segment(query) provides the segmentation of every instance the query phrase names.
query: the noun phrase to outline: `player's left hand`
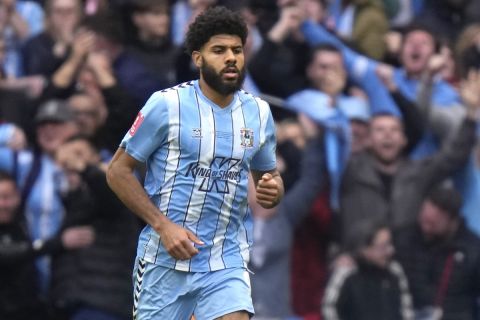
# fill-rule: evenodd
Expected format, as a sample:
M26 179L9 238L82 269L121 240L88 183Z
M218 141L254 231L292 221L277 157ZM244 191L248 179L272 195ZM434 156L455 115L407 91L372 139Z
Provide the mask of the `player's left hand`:
M279 184L272 174L266 172L258 182L256 189L256 200L262 207L267 208L271 208L277 205L279 199L280 193L279 188Z

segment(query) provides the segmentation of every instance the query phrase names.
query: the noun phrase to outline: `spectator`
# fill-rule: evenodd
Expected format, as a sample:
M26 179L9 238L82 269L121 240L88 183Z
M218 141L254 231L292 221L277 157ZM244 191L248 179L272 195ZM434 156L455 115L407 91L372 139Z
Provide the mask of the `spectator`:
M2 285L0 289L0 315L1 319L24 320L31 319L33 314L37 320L47 320L47 302L41 298L38 289L34 262L34 258L46 254L56 254L64 250L70 250L83 248L91 244L95 235L89 227L76 227L66 228L60 236L48 239L44 241L38 240L32 243L24 225L25 218L21 209L21 196L13 177L4 172L0 172L0 261L1 281Z
M444 81L434 78L432 72L437 71L428 69L428 62L435 53L437 45L433 32L422 26L413 26L405 33L401 51L402 68L395 69L394 79L400 93L410 100L415 102L419 87L420 79L423 73L433 78L432 102L437 106L447 107L459 102L459 97L456 91ZM342 49L349 77L367 93L370 101L373 113L380 112L399 115L399 111L391 96L376 74L378 63L362 56L347 47L323 28L311 22L303 22L302 29L309 43L313 45L320 43L330 43ZM412 157L417 158L422 158L433 153L437 149L435 141L427 130L426 135L413 152Z
M460 194L455 190L449 187L437 187L427 195L421 207L416 225L403 229L397 233L396 242L398 258L404 267L410 284L414 305L419 319L470 320L474 320L475 299L480 295L480 273L480 239L471 232L465 225L464 221L460 216L462 201Z
M304 115L302 122L307 134L307 145L303 153L300 177L292 187L287 190L285 197L277 209L264 209L250 199L254 217L254 245L252 249L252 256L250 266L255 275L252 279L252 295L256 313L255 318L261 319L266 318L283 319L292 315L290 295L290 262L294 228L310 213L310 209L315 199L322 189L324 168L323 141L316 124L312 123ZM250 188L254 187L252 182Z
M305 53L308 52L308 47L299 36L298 29L300 25L302 16L302 8L297 4L296 6L286 6L280 7L280 16L264 37L262 46L253 56L249 64L249 70L254 81L262 92L281 97L286 97L304 88L307 84L305 76L305 69L308 62ZM257 19L263 18L260 15ZM320 7L319 12L324 7Z
M134 0L133 7L130 16L135 29L135 33L131 42L128 48L129 52L149 69L155 73L157 77L161 78L161 83L168 87L173 86L176 82L174 64L177 53L177 48L172 45L170 33L170 8L167 0L160 1L158 0Z
M401 121L393 116L389 115L377 115L371 120L370 129L370 145L369 150L353 156L349 162L342 181L340 215L343 237L355 232L355 226L358 222L366 220L382 220L389 223L393 229L414 223L419 208L423 198L435 184L447 178L466 163L474 143L477 114L480 104L469 103L467 115L460 128L453 138L444 143L442 150L432 157L424 160L406 160L402 155L402 151L406 144ZM471 86L461 93L466 101L470 99L468 95L478 96L478 90Z
M358 119L361 119L361 123L369 120L370 112L366 103L363 99L355 96L348 96L343 93L346 89L346 72L341 54L336 47L328 45L321 45L314 48L311 61L307 69L307 75L313 88L301 91L289 97L286 102L288 106L299 112L303 112L324 125L327 129L325 134L326 142L327 165L331 190L331 199L330 206L335 210L339 210L338 195L342 175L352 148L357 152L366 144L365 139L352 141L351 127L355 129L356 138L367 130L367 126L359 124ZM419 124L414 124L419 113L401 94L391 94L404 115L407 122L406 133L411 144L407 147L410 151L422 134L420 127L423 126L423 122ZM392 91L397 91L396 86Z
M135 105L143 105L151 94L156 91L166 88L166 84L162 83L161 79L125 50L123 43L124 39L123 29L116 15L111 12L105 12L85 18L82 25L85 29L94 34L94 41L92 49L92 53L102 57L105 68L109 69L116 79L121 87L135 100Z
M413 319L412 303L406 277L400 264L392 259L394 249L391 240L391 231L384 225L370 221L358 225L356 234L350 234L347 245L354 262L343 265L337 265L327 287L323 302L323 315L325 320L401 320L409 320Z
M70 52L75 51L75 42L79 42L83 44L81 36L76 34L80 22L83 16L81 0L48 0L46 3L46 11L45 30L39 34L27 41L23 49L23 62L26 75L41 75L48 78L67 60L72 57Z
M7 48L5 61L3 67L5 74L7 78L16 78L24 74L22 66L20 49L26 40L40 32L43 28L43 10L37 3L30 1L18 0L2 0L0 3L0 36L5 39L6 48Z
M95 231L96 239L91 246L82 250L66 252L55 257L53 261L52 284L52 297L55 307L67 313L68 319L76 320L105 319L113 320L130 319L132 307L131 284L131 272L133 265L136 247L136 241L139 231L139 222L121 203L107 186L105 175L106 164L100 162L100 156L88 140L79 137L71 140L60 147L56 153L56 161L68 175L70 188L64 199L67 211L64 226L79 225L91 225Z
M36 123L37 147L17 152L7 147L0 148L0 169L9 172L15 179L22 193L22 203L27 223L27 230L32 241L48 239L57 234L61 227L64 214L64 208L60 194L66 190L66 180L61 170L54 162L53 157L57 149L68 139L75 134L77 129L73 121L73 116L69 110L67 105L60 101L50 101L40 106L35 118ZM36 260L36 264L39 274L39 282L42 293L46 293L48 288L50 276L50 260L47 256Z

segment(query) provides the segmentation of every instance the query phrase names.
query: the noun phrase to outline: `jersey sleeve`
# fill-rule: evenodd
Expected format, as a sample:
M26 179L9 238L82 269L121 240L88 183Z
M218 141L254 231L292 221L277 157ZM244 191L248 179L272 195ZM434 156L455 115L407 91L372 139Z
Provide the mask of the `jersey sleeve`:
M157 92L152 95L138 114L132 126L123 139L120 145L130 156L141 162L146 162L149 157L168 139L168 106L161 92Z
M275 124L269 106L265 101L261 100L257 100L260 110L261 127L260 140L260 146L259 150L252 159L250 166L252 170L261 171L268 171L272 170L276 168L276 147Z

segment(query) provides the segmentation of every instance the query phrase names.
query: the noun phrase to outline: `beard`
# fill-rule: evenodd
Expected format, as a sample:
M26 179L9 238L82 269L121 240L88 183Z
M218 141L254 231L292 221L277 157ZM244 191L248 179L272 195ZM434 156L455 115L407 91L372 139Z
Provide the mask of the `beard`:
M240 69L242 70L237 69L235 65L231 64L226 66L219 74L215 70L212 66L205 62L200 69L200 73L205 81L211 88L217 92L222 95L229 95L242 88L243 83L245 78L245 68ZM232 67L236 69L238 76L236 80L228 81L224 81L222 77L226 69Z

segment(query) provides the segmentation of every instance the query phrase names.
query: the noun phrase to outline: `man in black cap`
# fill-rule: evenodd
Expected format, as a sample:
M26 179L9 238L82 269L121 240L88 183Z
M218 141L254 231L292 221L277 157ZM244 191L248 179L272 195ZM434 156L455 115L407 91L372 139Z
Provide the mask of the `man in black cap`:
M29 236L32 241L43 241L54 236L59 232L65 211L61 196L66 191L68 184L64 172L55 164L54 155L60 146L78 132L74 120L73 115L70 111L69 106L60 100L50 100L41 105L34 119L36 124L36 145L31 149L16 151L6 146L0 146L0 170L6 171L12 176L19 187L21 195L20 211L25 214ZM50 262L48 257L43 257L36 260L38 275L39 286L44 295L48 291L50 276Z
M397 233L396 243L397 257L405 270L409 283L417 319L470 320L474 319L475 298L480 294L480 239L468 229L460 215L460 210L463 201L459 193L450 187L438 187L429 193L423 204L415 227L404 229Z

